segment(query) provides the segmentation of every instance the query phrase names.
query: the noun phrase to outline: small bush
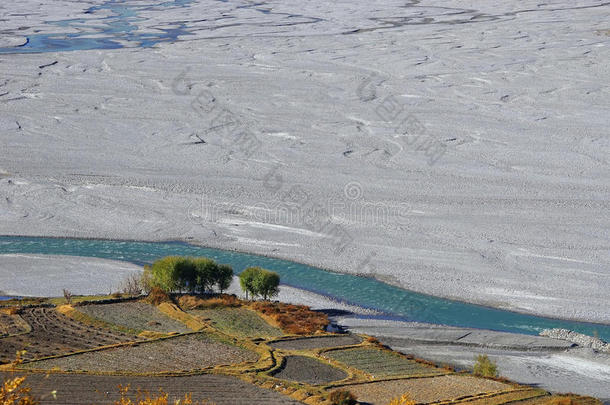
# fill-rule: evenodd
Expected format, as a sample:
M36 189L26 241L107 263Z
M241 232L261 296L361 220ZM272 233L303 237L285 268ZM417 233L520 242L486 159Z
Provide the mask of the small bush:
M137 296L141 295L143 290L142 285L142 278L140 275L132 273L126 277L123 281L121 285L121 291L125 294L129 296Z
M412 400L409 394L403 394L401 397L393 399L387 404L390 405L414 405L417 403L413 400Z
M489 359L487 355L479 355L476 359L476 363L475 363L473 371L475 375L479 376L488 377L498 377L497 369L497 365Z
M160 288L158 287L153 287L146 299L147 302L154 305L158 305L164 302L171 302L171 299L167 293Z
M339 390L331 392L329 399L333 405L353 405L357 404L357 400L356 396L347 390Z

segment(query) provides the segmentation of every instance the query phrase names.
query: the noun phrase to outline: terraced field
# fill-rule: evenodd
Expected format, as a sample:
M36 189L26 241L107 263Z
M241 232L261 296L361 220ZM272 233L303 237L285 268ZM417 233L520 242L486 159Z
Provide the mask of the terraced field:
M419 403L427 403L436 401L453 399L466 396L505 390L512 388L510 385L496 381L467 376L453 375L447 375L430 378L418 378L375 382L345 386L341 389L347 389L356 395L359 401L375 405L384 405L388 403L394 398L399 397L405 393L409 393L412 399Z
M352 349L336 350L328 351L322 355L340 362L346 365L363 371L371 375L376 378L380 378L394 376L413 376L435 374L447 374L445 370L425 365L412 360L407 359L397 353L375 348L356 348Z
M312 335L295 338L284 337L268 343L260 339L281 336L282 332L248 309L231 307L184 312L176 306L164 302L159 308L136 300L109 304L91 304L74 307L20 309L19 316L10 314L16 309L0 312L0 330L12 336L0 337L0 359L5 363L12 361L17 351L26 348L25 362L16 366L21 374L30 371L26 385L32 387L35 395L42 396L41 404L113 404L120 396L119 385L131 385L131 392L142 390L157 393L161 389L170 394L170 400L181 398L186 393L192 393L194 400L206 400L219 405L278 405L298 403L289 396L318 405L329 403L325 399L332 389L347 389L356 395L361 403L384 405L407 392L417 402L432 405L445 405L463 403L469 405L502 405L506 404L539 405L550 396L543 390L450 372L409 358L376 345L374 341L354 335ZM147 340L117 330L155 330L162 333L191 331L178 318L199 332ZM353 374L329 364L329 358L352 368ZM580 405L600 405L595 399L585 398L574 403ZM225 334L209 330L209 326L195 318L203 318ZM231 376L236 373L258 385L252 385ZM328 389L325 385L330 383L340 384ZM57 400L49 394L57 390ZM159 310L170 311L172 318ZM81 353L74 352L99 348Z
M468 401L468 405L500 405L510 403L512 404L515 401L520 401L530 399L536 399L539 403L541 398L547 394L545 390L530 388L532 389L523 389L511 392L503 393L498 395L486 396L488 397Z
M257 354L238 347L220 342L203 333L200 333L126 346L100 351L89 352L70 356L44 360L26 364L25 367L36 369L51 369L56 368L67 371L119 372L146 373L180 371L187 371L219 365L227 365L240 363L246 361L255 361L259 358Z
M14 360L17 351L27 349L24 359L32 359L75 352L80 350L137 340L136 336L95 327L89 326L73 320L57 312L51 308L31 308L22 310L20 314L21 318L30 325L32 329L29 333L16 336L11 336L0 339L0 364L8 363Z
M269 346L277 349L288 350L307 350L354 345L361 343L363 339L358 336L349 334L348 335L328 336L311 337L277 341L269 343Z
M29 325L17 314L9 314L0 312L0 338L3 337L18 334L29 331Z
M214 309L200 309L188 311L188 313L199 317L203 319L210 319L213 326L225 333L241 337L252 338L264 338L282 336L283 334L281 330L270 325L253 311L243 308L218 308Z
M218 405L291 405L301 403L278 393L249 384L234 377L219 375L203 375L179 377L141 377L56 374L29 374L27 380L35 396L43 396L42 405L97 404L101 405L112 404L119 398L118 385L131 385L131 391L135 391L139 388L152 393L157 393L160 389L169 394L170 404L175 400L183 398L185 393L192 393L192 400L197 401L205 400ZM50 394L53 390L57 391L55 400ZM9 376L0 372L0 378Z
M312 358L304 356L287 356L284 360L282 367L276 372L272 374L274 377L286 380L302 382L315 385L328 383L344 379L348 376L344 371Z
M169 317L160 311L155 306L142 302L132 301L107 304L86 305L75 307L78 311L87 315L109 323L121 326L125 328L137 331L141 331L145 330L164 333L176 332L183 333L191 331L182 323Z

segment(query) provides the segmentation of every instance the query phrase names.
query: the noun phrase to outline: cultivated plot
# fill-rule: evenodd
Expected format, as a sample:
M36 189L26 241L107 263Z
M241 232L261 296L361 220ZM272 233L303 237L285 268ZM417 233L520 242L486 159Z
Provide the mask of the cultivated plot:
M236 336L248 338L264 338L282 336L283 334L281 330L269 324L253 311L243 308L230 308L201 309L193 310L187 312L203 319L209 319L214 327L225 333Z
M315 385L328 383L346 378L348 374L342 370L312 358L304 356L287 356L284 360L281 368L272 374L276 378L292 381L302 382Z
M28 331L29 327L25 321L17 314L11 314L0 312L0 337L3 337L22 333Z
M78 311L95 318L130 329L138 331L145 330L164 333L176 332L183 333L191 331L182 323L169 317L160 311L155 306L142 302L118 302L120 303L85 305L77 307Z
M435 401L446 400L485 393L506 390L512 388L510 385L496 381L466 376L451 375L428 378L418 378L375 382L345 386L340 389L347 389L356 395L360 401L376 405L385 405L395 398L407 393L418 403L426 403Z
M186 371L220 365L227 365L240 363L246 361L255 361L259 358L256 353L231 345L217 341L207 334L199 333L147 342L110 349L45 360L25 365L26 367L36 369L58 369L68 371L120 372L143 373Z
M17 351L26 350L24 360L64 354L92 348L137 340L137 337L123 333L104 329L80 323L49 308L31 308L20 311L20 315L32 328L29 333L1 338L0 343L0 363L8 363L15 359Z
M97 404L101 405L112 404L120 397L118 390L119 385L125 386L130 385L130 391L134 392L139 389L153 393L158 393L160 389L169 394L169 402L183 398L185 394L192 393L192 400L197 401L206 400L217 405L287 405L300 403L278 393L249 384L235 377L216 375L204 375L177 377L135 377L74 374L70 375L64 374L28 374L27 381L34 395L44 397L40 404ZM0 378L10 376L6 373L0 373ZM49 393L56 391L56 399Z
M337 347L360 344L362 340L359 336L348 334L349 335L311 337L277 341L269 343L270 346L277 349L290 350L307 350Z
M447 371L434 367L419 363L413 360L408 359L398 353L374 348L355 348L351 349L334 350L324 353L325 356L370 374L374 377L379 378L394 376L412 376L436 374L446 374Z

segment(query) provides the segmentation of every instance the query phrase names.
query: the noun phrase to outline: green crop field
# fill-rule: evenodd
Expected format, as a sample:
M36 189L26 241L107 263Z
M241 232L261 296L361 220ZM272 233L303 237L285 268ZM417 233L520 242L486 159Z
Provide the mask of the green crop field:
M217 309L194 310L188 311L190 314L198 316L204 319L210 319L214 327L228 334L246 338L271 337L283 336L282 330L270 325L254 312L244 308L215 308Z
M380 378L401 375L407 376L429 374L445 374L446 371L421 364L415 361L407 359L399 354L373 348L356 348L354 349L336 350L325 353L325 356Z

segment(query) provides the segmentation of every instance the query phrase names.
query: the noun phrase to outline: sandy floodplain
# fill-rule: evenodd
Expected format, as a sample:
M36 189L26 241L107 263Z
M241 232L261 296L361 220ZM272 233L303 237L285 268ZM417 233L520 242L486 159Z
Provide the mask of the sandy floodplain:
M141 267L129 263L95 258L85 258L69 256L7 254L0 254L0 295L47 297L53 297L62 296L63 289L68 289L71 293L81 295L110 294L121 290L122 283L131 275L138 275L142 271Z
M609 322L610 246L609 94L610 6L600 1L439 1L303 2L291 0L258 2L197 2L181 7L143 10L139 24L142 33L183 24L191 33L178 42L140 48L53 53L0 55L0 234L148 239L183 239L215 247L227 248L291 259L342 272L364 274L415 291L553 317ZM2 34L18 45L24 36L63 30L44 21L70 18L97 19L84 11L101 0L86 3L29 1L3 4L1 12L9 17Z

